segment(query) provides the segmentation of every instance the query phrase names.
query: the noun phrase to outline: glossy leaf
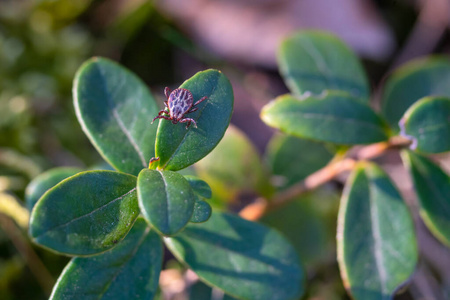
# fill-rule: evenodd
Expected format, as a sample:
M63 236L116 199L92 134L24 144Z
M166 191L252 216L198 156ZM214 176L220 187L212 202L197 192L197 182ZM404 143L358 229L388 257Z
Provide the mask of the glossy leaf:
M96 256L84 258L79 257L72 259L61 274L50 298L54 300L61 299L67 300L72 299L153 299L158 287L159 277L161 269L163 252L162 243L158 234L151 230L143 219L138 219L126 238L115 248Z
M34 242L54 251L71 255L90 255L103 252L113 247L122 240L131 228L139 213L136 191L136 177L128 174L111 171L89 171L80 173L63 181L45 193L33 209L30 221L30 234Z
M440 97L427 97L418 101L408 109L399 124L402 132L400 134L408 138L412 139L411 149L427 153L438 153L450 151L450 98Z
M261 194L269 194L271 191L271 187L268 181L267 172L263 166L259 155L257 151L245 134L235 127L230 126L227 131L223 139L216 148L210 154L195 165L197 174L211 185L215 195L225 200L232 200L239 193L245 191L255 191Z
M190 220L190 222L196 223L200 223L208 221L212 213L212 209L210 205L205 201L198 198L195 202L193 215L192 216Z
M299 96L306 92L314 94L320 94L327 90L340 90L345 91L360 99L368 101L370 92L367 78L361 64L353 51L343 42L335 36L326 32L314 31L302 31L292 35L283 41L278 52L278 59L280 72L289 88L293 94Z
M429 229L437 238L450 248L450 176L445 173L441 168L430 160L422 156L409 151L405 151L401 154L411 174L418 197L419 203L419 211L422 218Z
M300 137L314 140L339 144L367 144L388 140L388 135L387 128L382 120L369 106L364 103L359 101L345 93L332 91L319 96L311 96L301 99L288 95L281 96L266 105L261 112L261 117L265 123L286 133Z
M153 98L144 83L131 72L111 61L103 58L93 58L82 65L76 74L73 89L76 114L83 130L97 150L109 164L120 171L135 175L142 169L148 166L149 161L154 155L156 128L150 125L151 119L158 113L158 108Z
M281 188L285 188L304 179L309 175L325 166L333 157L336 149L329 145L287 135L281 134L276 134L269 142L266 152L266 159L273 175L273 181L275 185Z
M354 299L368 300L373 299L391 299L397 288L407 280L414 272L418 257L418 253L412 218L408 209L398 192L386 174L377 165L370 163L360 163L346 184L341 202L338 225L338 261L344 285L352 295Z
M190 220L194 210L194 205L197 198L194 193L188 181L180 174L170 171L160 171L145 169L140 172L138 179L137 188L140 209L142 213L147 220L156 230L164 235L171 235L175 234L183 228Z
M59 168L54 168L47 171L34 178L27 187L25 192L26 206L30 211L45 192L63 180L78 173L82 171L82 169L73 167L57 167Z
M199 196L208 199L212 197L212 192L210 187L206 182L195 176L191 175L186 175L185 178L189 183L194 192Z
M197 106L198 110L192 113L187 114L186 117L193 118L197 123L197 129L193 124L186 130L186 123L171 124L171 121L161 119L159 123L156 141L156 156L160 158L159 162L152 164L152 167L168 170L179 170L191 165L206 156L221 140L230 121L233 108L233 104L234 98L231 84L224 74L216 70L207 70L198 73L183 83L180 87L190 90L194 98L194 102L205 96L209 97Z
M428 96L443 96L450 97L450 59L443 57L430 57L432 58L417 59L397 69L388 79L385 86L382 101L382 113L393 128L398 129L398 123L401 118L407 109L419 99Z
M214 213L208 222L197 224L188 225L185 230L175 237L164 240L171 252L180 260L184 262L204 281L211 285L219 288L231 295L240 299L268 299L272 300L283 299L298 299L303 292L303 282L304 276L295 251L285 238L275 231L259 224L248 221L232 215L220 213Z

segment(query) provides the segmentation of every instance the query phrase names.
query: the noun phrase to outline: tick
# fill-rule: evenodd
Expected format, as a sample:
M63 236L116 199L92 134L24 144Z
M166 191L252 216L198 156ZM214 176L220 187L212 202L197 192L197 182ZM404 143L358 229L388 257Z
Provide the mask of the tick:
M164 103L165 107L163 110L159 111L158 115L152 120L152 124L157 119L164 119L172 121L173 124L182 123L187 123L186 129L193 123L196 128L197 126L195 119L185 117L185 115L194 112L198 109L197 105L207 99L207 96L205 96L196 102L194 104L194 99L192 94L189 90L182 88L178 88L172 91L166 86L164 92L167 99Z

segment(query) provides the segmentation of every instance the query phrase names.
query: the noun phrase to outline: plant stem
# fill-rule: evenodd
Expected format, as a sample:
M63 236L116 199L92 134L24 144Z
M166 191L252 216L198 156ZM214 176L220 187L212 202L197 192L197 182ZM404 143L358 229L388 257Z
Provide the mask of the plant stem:
M239 213L241 217L250 220L258 220L268 212L276 209L294 200L304 193L312 190L332 180L339 175L354 168L358 161L373 159L383 154L388 150L394 148L404 148L411 144L410 140L400 136L394 136L386 142L382 142L361 147L357 146L349 150L345 156L332 160L329 164L308 176L303 180L293 185L287 189L276 194L269 201L263 198L259 198L254 202L243 208Z

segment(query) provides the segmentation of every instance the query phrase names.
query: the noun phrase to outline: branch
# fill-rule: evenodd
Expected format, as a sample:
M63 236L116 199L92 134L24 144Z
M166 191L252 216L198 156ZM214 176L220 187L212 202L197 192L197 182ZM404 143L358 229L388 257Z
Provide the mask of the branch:
M256 201L245 207L239 213L241 217L250 220L258 220L268 212L278 208L292 201L304 193L313 190L322 185L332 180L339 175L354 168L358 161L373 159L383 154L389 149L406 147L412 144L410 140L400 136L396 136L391 138L388 142L384 142L373 144L366 146L357 146L349 150L345 156L338 160L332 160L328 165L317 171L311 174L302 181L295 184L289 188L274 195L270 201L260 197Z

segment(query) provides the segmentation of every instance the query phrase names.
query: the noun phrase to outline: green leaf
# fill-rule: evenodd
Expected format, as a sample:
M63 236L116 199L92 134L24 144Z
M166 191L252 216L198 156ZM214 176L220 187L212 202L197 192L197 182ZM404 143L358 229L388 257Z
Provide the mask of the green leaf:
M173 235L182 229L189 221L193 213L196 197L188 181L180 174L170 171L160 171L145 169L140 172L137 184L137 188L139 204L142 213L147 220L156 230L164 235Z
M195 176L191 175L184 175L185 178L189 183L194 192L199 196L204 198L209 199L212 197L212 192L210 187L206 182Z
M27 187L25 193L26 205L27 209L31 211L34 206L44 193L51 188L63 180L78 173L82 171L82 169L73 167L57 167L59 168L54 168L47 171L34 178Z
M116 247L106 252L96 256L84 258L78 257L71 260L64 270L55 286L50 299L87 299L153 299L158 287L159 277L162 263L163 249L160 237L148 227L146 222L139 218L125 239Z
M142 169L147 167L150 160L154 155L156 128L150 124L152 117L158 113L158 108L153 98L143 82L128 70L109 60L102 58L93 58L82 65L76 74L73 89L75 110L83 130L97 150L109 164L120 171L135 175Z
M397 69L388 79L386 82L382 99L382 113L393 128L398 130L398 122L406 110L419 99L428 96L443 96L450 97L450 59L436 56L414 60Z
M205 222L210 218L212 211L211 205L202 199L203 198L209 199L212 197L212 193L211 189L207 183L199 178L195 176L191 175L184 175L185 178L189 183L192 189L197 196L194 206L194 211L190 220L190 222L196 223L200 223Z
M450 176L445 173L441 168L430 160L424 157L409 151L403 151L402 157L411 174L418 197L419 203L419 212L426 225L433 234L441 241L450 248Z
M294 95L299 96L306 92L314 94L320 94L327 90L338 90L345 91L353 95L354 97L368 101L370 93L368 81L364 70L357 57L347 45L335 36L326 32L314 31L303 31L294 34L283 41L278 52L278 59L280 72L283 77L286 84Z
M262 110L261 115L262 120L268 125L279 129L289 134L304 138L320 141L341 144L368 144L388 140L388 134L387 129L383 121L369 106L345 93L333 91L330 91L320 96L308 96L302 99L296 98L290 95L284 95L267 104Z
M232 215L220 213L214 213L208 222L199 224L188 225L185 230L175 237L164 240L168 248L179 260L184 262L204 281L213 286L220 288L230 295L242 299L268 299L272 300L285 299L297 299L304 293L303 285L304 275L299 263L297 254L288 241L277 232L262 225L248 221Z
M338 261L344 285L351 293L354 299L371 300L392 299L393 294L399 286L407 280L414 272L418 257L418 253L413 222L409 211L398 192L386 174L375 164L363 162L359 164L352 174L347 183L342 197L338 220Z
M246 135L234 126L230 126L222 140L213 152L197 163L195 167L197 174L211 185L215 195L223 199L228 200L235 198L238 193L245 191L257 192L261 194L268 194L272 191L268 180L267 173L262 164L261 160L257 151Z
M279 187L283 189L288 187L304 179L309 175L325 166L334 156L335 150L329 145L282 134L275 134L269 143L266 152L266 159L273 175L273 181Z
M197 122L197 129L192 124L187 130L185 124L181 123L174 125L169 120L160 119L156 140L156 156L160 159L158 163L155 162L152 166L162 169L175 171L185 168L201 159L209 153L221 140L230 121L233 108L233 104L234 98L231 84L224 74L216 70L208 70L198 73L183 83L180 87L190 90L194 98L194 102L205 96L209 97L198 106L198 111L186 115L192 118Z
M90 171L80 173L65 180L46 192L34 207L30 220L30 234L33 241L48 249L58 252L71 255L90 255L103 252L113 247L122 240L131 228L139 213L136 191L136 177L128 174L111 171Z
M195 202L193 215L192 216L190 220L190 222L197 223L202 223L208 221L212 213L212 209L210 205L205 201L198 198Z
M400 134L408 138L412 139L411 149L426 153L438 153L450 151L450 98L440 97L425 97L417 102L408 109L399 123L401 130Z

